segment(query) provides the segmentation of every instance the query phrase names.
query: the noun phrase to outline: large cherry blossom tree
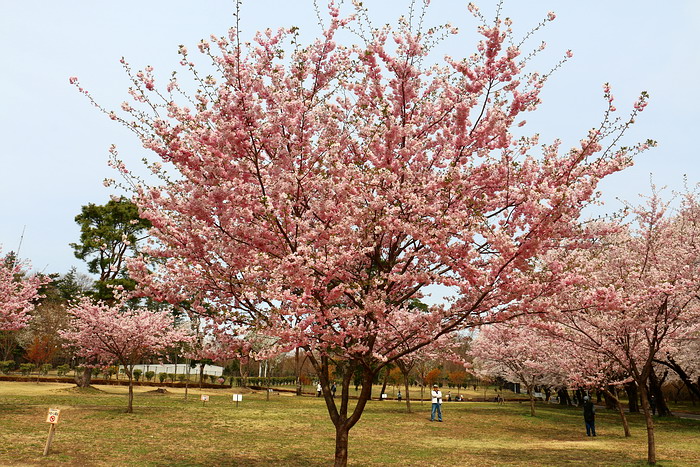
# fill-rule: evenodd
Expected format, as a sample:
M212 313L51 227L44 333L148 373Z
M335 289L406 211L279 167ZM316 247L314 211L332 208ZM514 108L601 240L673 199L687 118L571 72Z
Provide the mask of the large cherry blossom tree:
M619 136L646 104L642 96L629 117L617 119L608 88L603 121L570 150L562 150L559 140L541 145L537 135L523 137L524 113L535 110L548 75L525 70L532 55L512 34L509 19L486 22L474 5L468 7L481 22L475 53L467 57L448 57L433 66L427 58L443 38L458 32L450 26L426 28L417 2L395 27L371 28L366 10L356 1L354 14L347 16L331 1L327 23L317 41L302 45L295 28L260 32L248 45L237 31L199 43L198 49L212 60L211 76L199 72L185 46L180 48L183 66L191 70L199 90L189 97L175 77L159 89L151 67L135 72L124 62L133 81L131 102L125 102L120 112L103 111L133 130L157 159L148 163L163 184L138 180L113 149L113 165L132 181L141 215L153 223L150 257L158 259L155 271L144 261L131 263L131 276L143 284L142 292L174 303L186 299L207 310L215 309L232 321L270 337L276 352L303 348L321 381L327 409L336 430L335 465L346 465L349 430L359 421L371 393L371 382L384 365L427 345L443 335L520 312L551 290L553 278L536 269L532 258L574 234L581 209L594 199L599 180L630 165L633 154L648 146L618 147ZM432 286L448 287L454 299L425 308L412 306ZM358 368L362 371L362 389L355 405L349 403L351 377ZM330 393L330 367L342 372L341 397L335 400ZM357 33L360 45L338 44L339 31ZM537 29L555 17L551 12Z
M133 412L133 369L135 365L151 357L160 355L170 348L177 347L190 341L191 337L188 329L174 325L172 314L164 310L154 311L146 309L129 308L122 299L111 305L101 302L96 303L89 298L83 298L70 306L69 313L73 316L69 328L60 333L70 347L76 348L76 354L96 363L107 365L118 364L124 367L129 383L127 413Z
M48 277L39 275L27 275L28 265L20 261L13 253L4 256L0 256L0 331L15 331L26 327L31 317L29 313L34 307L34 302L40 297L39 288L49 281Z
M678 342L691 340L696 337L700 326L700 208L696 195L688 193L680 201L680 205L675 211L656 194L650 198L647 205L631 208L632 218L629 224L610 229L598 236L595 247L568 253L563 261L575 270L569 287L562 287L558 313L548 315L558 329L560 337L586 352L595 352L618 364L636 383L639 390L646 421L648 444L647 462L656 463L654 429L647 386L655 360L674 350Z

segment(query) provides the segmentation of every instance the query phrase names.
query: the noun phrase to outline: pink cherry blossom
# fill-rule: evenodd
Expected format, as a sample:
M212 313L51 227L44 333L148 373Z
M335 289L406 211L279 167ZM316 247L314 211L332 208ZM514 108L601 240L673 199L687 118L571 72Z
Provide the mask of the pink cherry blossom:
M332 4L324 33L305 47L294 46L294 29L260 31L248 45L236 30L200 49L219 72L214 82L199 75L181 45L182 60L200 89L178 102L175 95L158 93L150 71L135 74L124 67L138 85L129 91L134 102L122 107L124 122L161 163L173 168L173 179L158 171L163 184L152 187L134 180L134 198L143 217L152 221L151 244L130 266L130 275L142 284L142 293L173 303L189 302L202 313L214 314L242 330L238 337L254 334L268 337L269 352L305 350L321 381L329 415L337 430L336 464L346 465L348 431L359 421L371 392L371 380L385 365L426 347L448 334L536 309L540 298L552 293L555 274L539 270L537 258L550 249L579 239L578 219L583 208L595 200L599 180L628 166L640 147L608 152L627 127L604 118L599 132L586 134L579 145L567 151L557 142L540 146L537 137L517 138L511 131L527 112L536 110L545 79L524 69L519 46L509 45L500 21L480 25L476 53L465 59L448 57L435 66L424 62L433 40L401 20L397 27L369 28L362 45L342 45L339 32L362 20L364 8L357 2L357 15L345 16ZM352 367L363 368L363 388L351 410L348 404ZM348 370L342 377L340 402L329 396L330 365ZM452 291L452 299L441 304L423 305L434 285ZM111 164L127 177L134 176L115 155Z
M0 256L0 331L12 331L24 328L32 317L28 314L34 307L34 302L40 298L38 288L51 281L47 276L28 275L29 264L21 261L12 254Z
M71 305L68 311L72 316L70 328L59 333L67 341L67 345L76 349L76 355L84 357L90 361L107 365L118 364L123 366L129 380L128 413L133 411L133 392L132 381L133 367L147 358L157 356L168 349L182 345L191 341L189 330L174 325L172 314L166 310L156 311L127 307L126 302L120 301L111 306L102 302L94 303L90 298L83 298Z

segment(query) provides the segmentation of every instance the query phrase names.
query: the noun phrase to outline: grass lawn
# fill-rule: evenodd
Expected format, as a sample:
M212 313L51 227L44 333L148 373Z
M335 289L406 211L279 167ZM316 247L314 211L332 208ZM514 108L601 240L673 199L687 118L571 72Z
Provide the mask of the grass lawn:
M323 466L331 464L334 450L334 431L321 398L275 394L266 402L264 393L245 393L238 409L231 400L232 389L205 390L211 400L204 406L196 389L190 390L188 400L184 401L184 390L168 388L168 394L152 393L153 387L136 388L134 414L126 414L126 388L110 386L81 390L66 384L0 382L0 465L63 465L212 466ZM599 409L597 420L598 438L586 438L580 410L539 403L537 418L530 417L528 404L513 402L500 405L478 402L448 403L444 405L444 423L430 423L429 418L430 404L415 402L413 414L405 414L405 404L394 401L369 402L362 419L350 434L350 466L410 466L597 465L606 466L643 465L646 457L646 436L641 416L633 415L630 420L633 438L625 439L616 414ZM657 457L660 465L687 466L700 465L700 420L657 420ZM45 413L49 407L61 409L61 418L49 457L41 457L48 430Z

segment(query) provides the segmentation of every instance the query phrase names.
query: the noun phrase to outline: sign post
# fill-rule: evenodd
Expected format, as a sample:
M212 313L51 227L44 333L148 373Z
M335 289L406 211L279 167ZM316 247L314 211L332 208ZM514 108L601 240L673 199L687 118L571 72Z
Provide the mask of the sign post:
M47 418L46 422L50 424L49 432L48 437L43 454L43 456L47 456L49 452L50 448L55 432L56 428L56 424L58 423L60 413L60 409L52 409L50 408L48 412Z
M206 395L202 394L201 397L201 399L204 407L207 404L205 403L209 401L209 395Z
M236 403L236 407L238 408L238 405L241 400L242 402L242 394L233 394L233 401L237 402Z

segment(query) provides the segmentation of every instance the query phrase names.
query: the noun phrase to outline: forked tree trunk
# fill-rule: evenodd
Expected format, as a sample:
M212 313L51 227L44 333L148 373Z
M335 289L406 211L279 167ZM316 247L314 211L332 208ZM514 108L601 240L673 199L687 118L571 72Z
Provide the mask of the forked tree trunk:
M414 364L408 364L400 359L395 362L402 373L404 382L407 413L411 413L412 412L411 408L409 388L409 376Z
M346 362L343 374L341 395L339 407L330 389L329 358L322 355L318 359L308 350L307 355L319 378L325 403L332 422L336 429L336 444L334 462L335 467L347 467L349 434L352 428L360 419L368 401L371 397L372 383L379 369L371 369L363 366L362 381L362 387L351 413L349 411L350 385L357 362Z
M535 388L534 382L530 383L531 384L524 383L527 393L529 397L530 405L530 415L534 417L535 415L536 417L535 408L534 388ZM522 381L526 381L526 378L522 377L521 378Z

